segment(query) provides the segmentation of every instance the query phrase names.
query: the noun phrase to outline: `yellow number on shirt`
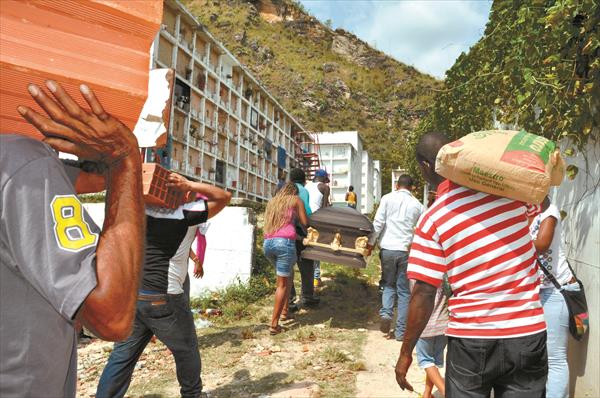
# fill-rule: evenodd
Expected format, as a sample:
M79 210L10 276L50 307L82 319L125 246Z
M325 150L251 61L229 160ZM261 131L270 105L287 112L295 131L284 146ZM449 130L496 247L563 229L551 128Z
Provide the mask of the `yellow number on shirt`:
M84 221L82 205L74 195L56 195L51 204L51 208L54 220L54 232L58 245L63 249L69 251L78 251L95 245L98 235L92 232L88 224Z

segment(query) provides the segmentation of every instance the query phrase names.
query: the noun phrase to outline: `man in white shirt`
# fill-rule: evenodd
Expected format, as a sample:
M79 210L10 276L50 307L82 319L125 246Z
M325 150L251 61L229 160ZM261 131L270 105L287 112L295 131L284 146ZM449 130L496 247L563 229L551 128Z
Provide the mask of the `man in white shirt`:
M423 205L410 193L413 185L413 180L411 176L404 174L399 177L396 186L396 191L383 195L373 223L375 229L369 240L369 247L372 248L378 239L381 250L380 255L382 270L383 289L382 300L382 307L380 311L380 330L384 333L389 333L393 316L395 300L397 295L397 319L394 333L396 340L402 341L406 324L406 318L410 294L409 282L406 275L407 269L408 253L413 236L415 226L424 209Z
M320 209L320 208L329 206L330 200L330 190L328 183L330 182L327 171L323 169L320 169L315 172L315 175L313 181L306 184L305 188L309 191L309 202L311 210L313 213Z

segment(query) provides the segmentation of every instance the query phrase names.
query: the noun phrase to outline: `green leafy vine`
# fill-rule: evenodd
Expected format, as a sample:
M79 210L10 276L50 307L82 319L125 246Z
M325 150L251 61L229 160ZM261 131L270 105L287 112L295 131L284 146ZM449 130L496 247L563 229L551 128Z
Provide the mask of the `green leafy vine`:
M467 54L463 53L448 71L444 89L438 91L433 108L426 119L420 124L417 134L433 130L444 131L456 138L474 131L492 128L495 122L519 127L556 141L568 137L575 148L581 148L591 139L597 140L600 135L600 5L596 0L534 0L526 2L515 0L494 1L484 36Z

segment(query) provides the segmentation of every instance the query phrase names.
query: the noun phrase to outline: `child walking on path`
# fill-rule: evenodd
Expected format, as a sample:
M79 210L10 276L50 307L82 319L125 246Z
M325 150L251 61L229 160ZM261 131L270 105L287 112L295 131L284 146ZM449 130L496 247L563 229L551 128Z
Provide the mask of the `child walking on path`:
M430 318L416 345L416 354L419 367L425 370L426 376L426 386L422 398L431 398L434 385L443 396L445 396L445 382L438 369L444 367L444 352L447 342L447 338L445 335L448 323L448 315L447 300L449 295L446 291L450 290L444 282L441 287L437 289L434 308Z
M296 238L295 221L297 217L300 224L307 225L308 222L304 205L298 194L298 188L292 183L286 183L268 204L265 211L264 240L263 250L266 257L276 266L277 283L274 306L270 329L270 335L276 335L282 331L279 321L280 317L286 319L290 318L288 311L288 301L292 284L293 266L297 259L295 242Z

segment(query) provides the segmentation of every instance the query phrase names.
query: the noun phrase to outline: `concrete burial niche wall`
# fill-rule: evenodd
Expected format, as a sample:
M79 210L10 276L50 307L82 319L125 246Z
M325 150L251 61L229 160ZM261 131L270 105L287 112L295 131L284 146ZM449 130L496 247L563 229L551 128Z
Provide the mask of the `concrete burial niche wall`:
M191 286L190 293L191 297L198 297L236 283L245 283L249 280L252 269L254 249L255 218L252 210L244 207L226 207L223 211L209 220L210 224L206 235L207 243L207 248L204 266L204 277L200 279L192 278L194 263L189 261L189 271ZM104 202L83 205L96 224L101 227L104 220ZM196 249L195 240L191 248Z
M566 215L562 221L563 233L562 237L570 264L585 287L590 320L589 333L579 342L570 337L568 358L570 373L570 396L575 397L600 397L600 288L600 143L592 143L572 157L565 158L567 164L577 166L579 171L573 181L566 178L562 184L551 192L551 199ZM564 149L571 147L565 142L560 146Z
M252 210L244 207L227 207L216 216L209 220L210 224L206 236L207 248L204 266L204 277L200 279L193 278L193 262L189 262L189 273L191 280L190 296L199 297L216 290L224 288L232 284L248 282L251 274L253 261L255 224ZM196 241L191 247L196 249Z

